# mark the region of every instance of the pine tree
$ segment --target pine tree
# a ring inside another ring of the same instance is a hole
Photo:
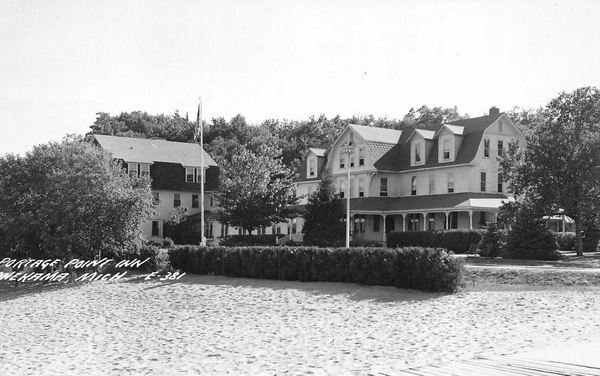
[[[310,196],[306,208],[304,215],[305,223],[303,228],[304,236],[304,243],[308,245],[327,246],[339,245],[343,241],[345,228],[342,220],[344,216],[344,209],[342,201],[335,194],[335,190],[332,177],[329,171],[325,170],[323,173],[321,182],[319,183],[318,190]]]
[[[519,208],[514,226],[509,230],[507,238],[507,243],[502,256],[505,258],[524,259],[547,260],[557,260],[559,257],[558,246],[554,237],[546,228],[539,212],[526,205],[524,205]]]

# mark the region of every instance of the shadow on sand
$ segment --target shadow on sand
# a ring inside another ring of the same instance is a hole
[[[405,289],[399,289],[389,286],[368,286],[349,283],[327,282],[309,282],[238,278],[213,275],[198,275],[186,274],[181,280],[173,281],[147,281],[142,278],[129,279],[126,283],[149,283],[145,290],[161,288],[175,284],[192,285],[219,286],[226,288],[245,288],[279,290],[295,290],[314,295],[331,296],[340,296],[357,301],[371,301],[383,303],[390,302],[413,302],[434,299],[448,295],[444,293],[431,293]]]
[[[64,281],[47,283],[39,282],[27,282],[21,283],[16,286],[13,282],[3,281],[0,284],[0,302],[16,299],[23,296],[37,294],[54,291],[69,289],[81,286],[83,283],[70,282],[72,283],[65,283]]]

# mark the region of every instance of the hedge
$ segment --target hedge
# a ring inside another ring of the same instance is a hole
[[[387,235],[387,246],[391,248],[415,246],[424,247],[444,248],[455,253],[467,253],[471,244],[479,244],[486,230],[447,230],[445,231],[420,231],[394,232]]]
[[[451,256],[444,249],[421,248],[417,247],[401,249],[375,248],[349,248],[291,247],[222,247],[176,246],[168,252],[172,267],[189,273],[222,275],[232,277],[284,280],[356,283],[366,285],[382,285],[426,291],[456,292],[461,288],[464,271],[464,267],[461,261]]]
[[[576,251],[576,237],[574,232],[567,232],[563,233],[553,233],[554,237],[557,242],[559,250],[563,252],[572,252]]]

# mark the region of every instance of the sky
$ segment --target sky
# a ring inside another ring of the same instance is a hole
[[[513,107],[538,108],[560,93],[584,86],[600,86],[600,0],[553,1],[549,0],[417,0],[168,0],[118,1],[60,0],[1,0],[0,7],[0,153],[23,154],[37,144],[60,140],[67,134],[86,133],[99,112],[117,113],[140,110],[153,114],[189,113],[193,119],[199,97],[203,97],[203,119],[241,114],[252,124],[268,119],[305,119],[312,115],[343,116],[372,114],[378,117],[401,118],[411,108],[423,105],[453,107],[472,116],[484,115],[492,105],[506,111]]]

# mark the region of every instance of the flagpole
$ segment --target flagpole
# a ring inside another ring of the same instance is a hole
[[[203,137],[203,133],[202,110],[202,100],[200,96],[199,101],[197,123],[199,130],[201,154],[200,160],[201,164],[200,185],[201,188],[200,193],[200,203],[201,225],[201,246],[206,246],[205,229],[205,224],[204,201],[204,173],[205,175],[204,166],[204,160]]]

